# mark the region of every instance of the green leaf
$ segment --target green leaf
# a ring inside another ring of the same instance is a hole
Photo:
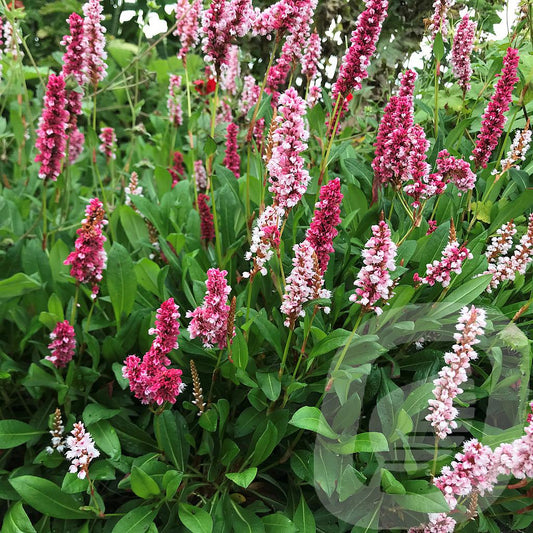
[[[209,156],[215,153],[217,148],[217,145],[215,141],[212,137],[208,135],[205,142],[204,147],[204,151],[205,155]]]
[[[101,420],[113,418],[116,415],[120,413],[120,409],[110,409],[102,406],[98,404],[90,404],[85,407],[82,416],[83,420],[86,425],[88,425]]]
[[[116,431],[109,421],[105,420],[101,420],[88,425],[87,428],[91,434],[97,447],[103,451],[113,459],[119,459],[121,454],[121,446]]]
[[[153,520],[157,514],[158,510],[150,506],[141,506],[135,508],[122,517],[113,528],[112,533],[144,533],[151,527]]]
[[[29,441],[36,436],[41,435],[45,432],[36,430],[31,425],[14,419],[0,420],[0,449],[6,449],[15,447]]]
[[[106,44],[106,49],[121,68],[126,67],[134,57],[138,56],[138,46],[132,43],[127,42],[121,39],[115,38],[107,41]]]
[[[9,508],[4,518],[1,533],[36,533],[36,531],[28,517],[22,505],[22,501],[18,501]]]
[[[261,518],[265,527],[265,533],[296,533],[298,530],[294,523],[286,516],[280,512],[278,512],[273,514],[269,514]]]
[[[187,425],[184,418],[177,412],[166,411],[155,417],[154,424],[155,433],[158,444],[162,449],[168,459],[179,471],[184,472],[186,468],[189,451],[189,445],[185,437],[187,430]]]
[[[421,493],[409,493],[396,495],[394,499],[400,507],[408,510],[421,512],[424,513],[438,513],[449,512],[449,507],[441,491],[435,487],[428,486],[425,492]]]
[[[41,287],[41,283],[20,272],[8,278],[0,281],[0,299],[7,299],[17,297],[39,289]]]
[[[293,519],[294,524],[298,527],[299,533],[316,533],[316,523],[313,514],[302,495],[299,503],[296,509],[294,514]]]
[[[309,358],[317,357],[317,356],[325,354],[337,349],[345,345],[351,333],[351,332],[341,329],[335,329],[329,334],[315,345],[312,349],[310,353]]]
[[[281,390],[281,383],[279,380],[277,372],[266,373],[264,372],[257,372],[256,376],[259,384],[261,388],[265,395],[269,400],[274,401],[279,397]]]
[[[266,427],[254,446],[252,446],[252,458],[251,462],[252,466],[257,466],[269,457],[278,442],[278,432],[276,426],[269,419]]]
[[[309,430],[328,438],[333,439],[337,439],[338,435],[333,431],[320,410],[316,407],[304,406],[295,413],[289,422],[292,425],[299,428]]]
[[[444,298],[443,302],[435,307],[435,311],[431,311],[428,318],[436,320],[447,317],[455,313],[463,307],[470,304],[480,295],[485,291],[492,278],[492,274],[486,274],[468,281],[463,284]]]
[[[211,533],[213,530],[213,521],[211,517],[204,509],[182,502],[179,505],[178,511],[179,517],[185,527],[192,533]]]
[[[381,473],[381,484],[385,492],[391,494],[405,494],[406,492],[405,488],[394,476],[389,470],[382,468]]]
[[[131,473],[131,479],[130,477],[132,491],[139,497],[143,499],[149,499],[157,496],[161,493],[159,487],[155,480],[137,466],[133,466]]]
[[[444,45],[442,37],[441,32],[438,32],[435,36],[433,48],[433,52],[436,60],[440,62],[442,59],[444,55]]]
[[[203,428],[210,432],[215,432],[217,427],[218,419],[218,415],[216,409],[212,408],[203,413],[199,418],[199,425]]]
[[[240,329],[236,327],[236,334],[233,340],[231,349],[232,357],[234,363],[236,367],[245,370],[247,366],[249,358],[248,349],[247,343]]]
[[[232,481],[236,484],[246,489],[255,478],[257,474],[257,467],[252,467],[247,469],[242,472],[230,473],[226,473],[226,477]]]
[[[371,453],[384,452],[389,450],[389,446],[386,438],[382,433],[376,432],[370,432],[366,433],[362,433],[348,438],[347,440],[337,444],[329,444],[327,447],[339,454],[343,455],[357,453]]]
[[[137,283],[133,263],[129,253],[123,246],[115,242],[111,248],[108,259],[107,276],[107,287],[117,322],[118,324],[123,313],[127,315],[131,312],[134,304],[137,287]]]
[[[43,514],[54,518],[69,519],[87,518],[93,515],[85,511],[79,510],[80,504],[71,496],[62,492],[60,488],[52,482],[42,478],[27,475],[10,479],[9,482],[25,502],[39,512]]]

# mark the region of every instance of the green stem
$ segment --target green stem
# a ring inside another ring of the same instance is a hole
[[[185,59],[183,60],[183,64],[185,71],[186,90],[187,98],[187,104],[188,116],[190,119],[191,115],[191,96],[189,82],[189,77],[186,63]]]
[[[223,350],[220,350],[219,353],[217,360],[216,365],[213,371],[211,383],[209,392],[207,400],[208,407],[211,403],[214,384],[216,380],[217,373],[220,363]]]
[[[287,357],[293,333],[292,327],[289,331],[289,335],[288,335],[280,367],[278,375],[280,379],[281,378],[283,374]]]
[[[79,294],[80,287],[79,282],[76,285],[75,293],[70,319],[70,324],[73,326],[75,322],[77,310]]]
[[[296,381],[297,374],[302,360],[305,353],[307,342],[313,322],[318,310],[318,306],[315,305],[312,317],[311,317],[309,325],[304,335],[304,339],[300,350],[300,354],[295,368],[292,374],[292,379]]]
[[[433,456],[431,473],[431,477],[432,479],[435,477],[437,465],[438,453],[438,449],[439,437],[435,436],[434,452]]]
[[[350,346],[357,329],[361,323],[363,317],[365,313],[364,309],[362,309],[349,337],[347,342],[344,347],[339,357],[332,373],[333,374],[338,371],[343,362],[347,352]]]
[[[249,281],[248,285],[247,306],[245,321],[245,323],[247,323],[249,318],[249,314],[250,310],[252,293],[252,289],[254,278],[253,276]]]
[[[42,248],[44,250],[46,250],[47,244],[47,199],[46,182],[43,182],[42,201],[43,224]]]
[[[435,105],[434,118],[435,140],[438,136],[438,119],[439,121],[438,112],[438,94],[439,82],[438,77],[439,79],[440,62],[436,61],[434,78],[435,78],[434,101]]]

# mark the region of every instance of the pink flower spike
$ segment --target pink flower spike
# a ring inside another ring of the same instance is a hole
[[[226,146],[225,157],[223,161],[223,165],[233,172],[236,178],[240,178],[240,158],[238,152],[238,147],[237,138],[239,130],[238,126],[234,122],[230,122],[227,127]]]
[[[179,36],[181,47],[178,52],[177,57],[185,62],[187,53],[197,44],[200,18],[200,14],[202,9],[202,0],[193,0],[191,5],[188,0],[178,0],[176,6],[176,18],[177,26],[173,33],[174,36]]]
[[[163,354],[167,354],[171,351],[179,347],[177,340],[179,333],[179,325],[178,320],[180,316],[178,307],[175,303],[172,297],[162,303],[156,314],[155,327],[150,329],[148,333],[156,336],[152,344],[152,348],[157,350]]]
[[[430,21],[430,24],[428,28],[431,33],[432,39],[434,39],[439,31],[445,41],[448,33],[447,20],[447,14],[449,9],[455,4],[455,0],[435,0],[433,4],[434,13]]]
[[[470,164],[462,159],[458,159],[450,155],[446,149],[439,152],[436,162],[438,170],[445,180],[451,180],[460,192],[459,191],[459,196],[464,192],[474,189],[477,177],[475,173],[470,169]]]
[[[280,310],[286,317],[284,325],[293,329],[296,321],[299,317],[305,317],[305,312],[302,306],[308,301],[319,298],[330,298],[331,292],[323,288],[324,281],[316,253],[310,242],[306,239],[301,243],[294,246],[293,268],[286,281],[286,285],[282,303]],[[326,308],[326,312],[329,312],[329,308]]]
[[[77,161],[83,150],[85,139],[84,134],[75,126],[73,130],[69,134],[68,155],[70,164],[73,164]]]
[[[467,381],[467,371],[470,366],[470,360],[477,359],[477,352],[471,347],[479,342],[478,337],[483,335],[485,324],[485,310],[471,306],[471,308],[466,307],[462,309],[456,328],[458,332],[454,334],[455,343],[453,347],[453,352],[447,352],[444,357],[446,365],[439,372],[439,378],[434,380],[435,389],[433,391],[434,399],[428,400],[430,413],[426,417],[434,429],[438,438],[443,439],[457,428],[456,418],[459,411],[453,406],[453,399],[464,391],[458,386]]]
[[[107,55],[105,51],[105,35],[106,29],[100,22],[106,18],[102,15],[103,7],[100,0],[89,0],[83,5],[84,21],[84,36],[83,40],[85,49],[84,56],[84,70],[88,81],[94,87],[107,76],[107,65],[105,62]]]
[[[442,252],[442,256],[440,260],[426,265],[426,276],[421,278],[417,273],[414,281],[431,286],[435,285],[437,282],[441,283],[443,288],[447,287],[450,283],[452,273],[461,274],[463,263],[468,259],[472,259],[472,255],[466,246],[460,245],[456,239],[455,228],[451,222],[449,242]]]
[[[333,240],[338,233],[336,226],[341,223],[340,214],[340,207],[343,197],[340,191],[340,179],[336,178],[320,188],[320,201],[316,204],[314,216],[309,229],[306,234],[306,239],[311,245],[316,253],[321,274],[326,272],[331,252],[334,252],[333,244]]]
[[[69,115],[66,106],[65,82],[62,75],[51,74],[48,81],[42,114],[40,118],[37,134],[36,146],[39,152],[35,158],[35,162],[40,162],[39,179],[55,181],[61,172],[61,162],[65,155],[66,142],[67,136],[66,131]]]
[[[194,170],[196,186],[198,191],[206,191],[208,184],[206,171],[202,160],[198,160],[194,162]]]
[[[227,347],[227,341],[228,319],[230,310],[230,306],[227,302],[231,288],[226,281],[227,271],[212,268],[208,270],[206,284],[207,290],[202,307],[198,307],[193,311],[188,311],[186,316],[192,319],[188,328],[191,338],[201,337],[204,347],[210,348],[215,345],[220,349]]]
[[[223,70],[220,82],[221,88],[229,93],[234,96],[237,92],[237,86],[236,81],[240,75],[239,48],[237,45],[231,45],[229,49],[229,59]]]
[[[102,279],[102,272],[106,268],[107,256],[102,244],[107,240],[102,233],[102,227],[108,222],[104,219],[105,213],[102,204],[98,198],[93,198],[90,202],[86,209],[86,216],[82,221],[82,227],[77,230],[78,237],[75,243],[75,250],[69,254],[64,264],[71,265],[70,275],[74,277],[79,283],[85,283],[92,285],[92,298],[95,299],[99,291],[98,285]]]
[[[453,43],[451,61],[453,74],[457,80],[458,84],[465,94],[471,88],[470,81],[472,73],[470,58],[473,49],[476,27],[476,23],[470,20],[467,13],[462,19],[458,26]]]
[[[274,203],[285,210],[296,206],[306,191],[310,176],[308,172],[304,167],[304,158],[299,154],[307,148],[306,141],[309,135],[303,118],[306,111],[306,105],[304,100],[298,96],[297,91],[291,87],[279,98],[279,112],[275,119],[275,129],[272,135],[274,146],[271,157],[267,164],[270,185],[269,190],[274,195]]]
[[[103,127],[100,132],[99,138],[102,143],[99,147],[99,151],[105,155],[108,163],[112,159],[116,159],[116,135],[114,129],[110,127]]]
[[[83,18],[76,13],[72,13],[68,20],[70,28],[70,35],[65,35],[60,44],[66,47],[66,51],[63,57],[63,64],[62,73],[65,78],[70,75],[75,79],[80,86],[84,85],[86,81],[86,75],[83,68],[84,64],[84,25]]]
[[[51,342],[47,347],[51,351],[51,355],[44,357],[53,363],[56,367],[61,368],[66,366],[68,362],[72,360],[76,346],[75,333],[73,326],[71,326],[68,320],[62,322],[58,322],[54,330],[50,335]]]
[[[333,87],[331,99],[334,107],[340,97],[340,108],[337,112],[343,114],[347,107],[346,98],[351,91],[360,89],[363,81],[368,75],[367,71],[371,58],[375,51],[382,25],[387,15],[388,0],[365,0],[366,9],[358,16],[355,28],[350,39],[351,45],[343,57],[338,77]],[[337,116],[331,117],[331,123],[335,123]]]
[[[182,81],[181,76],[175,75],[170,76],[168,92],[169,94],[167,104],[170,121],[175,128],[179,127],[183,121],[183,117],[180,98],[180,91],[179,89]]]
[[[366,244],[362,254],[365,266],[360,271],[354,284],[357,288],[354,294],[349,297],[350,301],[361,304],[365,310],[374,310],[377,315],[382,314],[382,309],[374,305],[380,301],[386,302],[392,298],[394,284],[390,276],[390,272],[396,269],[395,261],[397,246],[391,239],[391,232],[386,222],[382,220],[378,225],[371,226],[373,235]]]
[[[301,71],[309,80],[313,79],[317,72],[319,62],[321,55],[321,46],[320,37],[315,30],[309,37],[306,47],[306,51],[301,60]]]
[[[517,72],[519,60],[518,50],[509,47],[503,61],[503,68],[496,84],[494,93],[486,108],[482,118],[481,128],[476,145],[472,153],[471,159],[474,160],[476,167],[486,168],[488,162],[493,151],[497,145],[507,119],[504,114],[508,111],[512,98],[512,93],[515,85],[519,80]]]
[[[83,422],[74,423],[74,427],[71,433],[66,439],[66,451],[65,456],[72,462],[68,472],[77,473],[78,479],[85,479],[88,475],[89,463],[95,458],[99,457],[100,453],[96,448],[90,433],[86,431]]]
[[[207,243],[215,239],[215,232],[213,222],[213,215],[207,202],[211,199],[206,195],[202,193],[198,193],[198,209],[200,217],[201,231],[201,240]]]

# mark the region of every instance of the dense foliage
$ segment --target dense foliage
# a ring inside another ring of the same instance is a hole
[[[169,31],[147,41],[135,22],[119,28],[120,8],[101,1],[10,4],[0,0],[0,391],[0,531],[197,532],[528,531],[533,521],[533,423],[531,414],[533,210],[529,117],[533,111],[533,7],[524,2],[505,40],[490,41],[486,33],[495,21],[493,2],[469,2],[470,14],[449,0],[436,0],[411,16],[397,3],[378,0],[339,9],[350,48],[326,43],[332,4],[310,0],[283,0],[269,7],[241,0],[179,1],[173,14],[147,3],[169,21]],[[427,52],[421,69],[405,69],[406,55],[422,39]],[[339,55],[339,66],[328,84],[320,70],[329,56]],[[406,41],[396,46],[390,35],[400,35],[402,23]]]

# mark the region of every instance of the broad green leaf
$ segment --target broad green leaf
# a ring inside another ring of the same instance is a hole
[[[108,259],[107,276],[107,286],[117,323],[119,323],[120,319],[123,314],[128,315],[131,311],[134,304],[137,287],[137,283],[132,260],[128,251],[116,241],[111,248]]]
[[[149,499],[157,496],[161,493],[158,485],[154,479],[141,469],[134,465],[131,472],[131,490],[139,497],[145,499]]]
[[[231,348],[231,353],[232,359],[236,367],[245,370],[247,366],[249,358],[248,347],[243,335],[240,329],[236,327],[236,334],[233,340]]]
[[[113,459],[118,459],[121,454],[121,446],[116,431],[109,421],[105,420],[100,420],[88,425],[87,428],[91,434],[97,447],[103,451]]]
[[[179,504],[178,512],[179,517],[185,527],[192,533],[211,533],[213,530],[213,521],[211,517],[204,509],[183,502]]]
[[[299,428],[309,430],[328,438],[333,439],[337,439],[338,435],[333,431],[322,413],[317,407],[304,406],[295,413],[289,422],[292,425]]]
[[[39,512],[47,516],[64,519],[74,519],[92,517],[91,513],[79,510],[80,504],[71,496],[62,492],[60,488],[54,483],[43,478],[27,475],[10,479],[9,482],[25,502]]]
[[[226,477],[232,481],[236,484],[246,489],[255,478],[257,474],[257,467],[252,467],[240,472],[230,473],[226,473]]]
[[[130,511],[117,522],[112,531],[112,533],[144,533],[149,530],[158,511],[151,506],[143,505],[144,506],[137,507]]]
[[[449,511],[449,507],[441,491],[435,487],[428,486],[427,492],[419,493],[413,493],[399,494],[394,497],[397,504],[404,509],[426,513],[441,513]]]
[[[295,511],[293,518],[294,524],[298,527],[299,533],[316,533],[316,523],[313,514],[302,495],[299,502],[298,506]]]
[[[120,413],[120,409],[110,409],[105,407],[98,404],[90,404],[85,407],[82,416],[83,420],[86,425],[88,425],[101,420],[113,418],[116,415]]]
[[[210,408],[202,414],[199,418],[199,425],[203,428],[210,432],[215,432],[217,427],[218,419],[218,414],[215,408]]]
[[[281,383],[276,372],[272,372],[268,373],[264,372],[257,372],[256,377],[261,389],[269,400],[273,401],[277,400],[280,394],[281,390]]]
[[[37,281],[23,273],[19,272],[6,279],[0,280],[0,299],[7,299],[17,297],[39,289],[42,285]]]
[[[232,506],[233,513],[232,514],[233,531],[237,531],[240,533],[265,533],[265,528],[263,522],[256,514],[249,510],[238,505],[231,499],[230,502]]]
[[[1,533],[36,533],[36,531],[28,517],[24,509],[21,501],[18,501],[9,508],[4,518],[2,526]]]
[[[335,329],[329,334],[315,345],[312,349],[309,356],[311,358],[328,353],[341,347],[345,345],[350,335],[350,332],[342,329]]]
[[[265,529],[265,533],[297,533],[298,530],[294,523],[286,516],[280,512],[275,513],[266,515],[262,518]]]
[[[276,427],[272,421],[268,420],[266,428],[252,448],[252,458],[251,462],[252,466],[257,466],[269,457],[278,442],[278,432]]]
[[[444,47],[443,40],[440,30],[435,36],[433,47],[433,52],[436,59],[439,63],[442,59],[444,54]]]
[[[189,453],[189,445],[185,437],[187,430],[187,425],[184,418],[177,412],[166,411],[155,417],[154,428],[157,441],[169,461],[181,472],[185,472]]]
[[[15,447],[29,441],[36,436],[44,434],[44,431],[35,430],[32,426],[24,422],[12,419],[0,420],[0,449],[6,449]]]
[[[475,278],[466,282],[446,296],[443,301],[435,306],[435,309],[429,312],[429,318],[434,320],[448,317],[461,309],[461,308],[470,304],[480,295],[485,291],[492,278],[492,274],[487,274]]]
[[[405,488],[394,476],[389,470],[382,468],[381,473],[381,485],[386,493],[393,494],[405,494],[406,492]]]
[[[382,433],[376,432],[369,432],[367,433],[363,433],[350,437],[344,442],[328,444],[328,448],[337,453],[342,455],[365,452],[370,453],[384,452],[389,450],[389,446],[386,437]]]

